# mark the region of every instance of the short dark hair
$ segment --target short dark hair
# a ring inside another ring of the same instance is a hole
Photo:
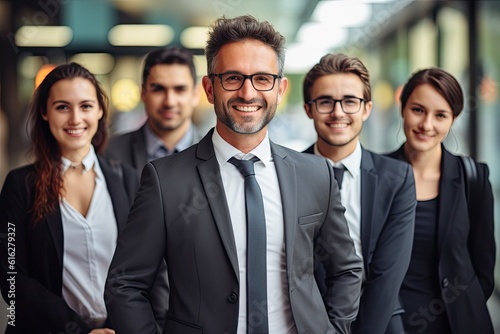
[[[250,39],[257,40],[271,47],[276,54],[278,65],[278,75],[283,76],[284,71],[285,53],[285,38],[278,32],[274,28],[268,21],[260,22],[252,16],[245,15],[230,19],[223,17],[216,20],[212,26],[205,50],[205,54],[207,59],[207,67],[208,74],[213,74],[219,51],[225,45],[229,43]]]
[[[363,98],[367,101],[371,101],[371,88],[369,74],[368,70],[358,58],[354,57],[350,57],[341,53],[337,53],[335,54],[328,54],[322,57],[318,63],[312,67],[310,71],[306,75],[303,84],[303,96],[306,103],[311,100],[311,89],[317,79],[326,75],[342,73],[351,73],[357,75],[363,83],[364,87]]]
[[[179,64],[188,66],[190,70],[193,79],[193,83],[196,84],[197,78],[196,71],[193,59],[193,54],[187,49],[180,47],[168,47],[166,48],[157,49],[148,53],[145,58],[142,76],[142,84],[145,85],[149,75],[151,68],[156,65],[163,64]]]
[[[400,98],[401,106],[402,111],[405,107],[407,102],[414,89],[420,85],[427,84],[433,87],[448,103],[452,110],[454,118],[458,117],[462,111],[464,106],[464,97],[462,89],[457,80],[450,74],[444,70],[439,68],[428,68],[413,73],[403,88]]]

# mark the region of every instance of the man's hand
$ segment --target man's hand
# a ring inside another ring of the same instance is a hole
[[[95,329],[93,330],[88,334],[115,334],[115,331],[111,329],[107,328],[103,328],[99,329]]]

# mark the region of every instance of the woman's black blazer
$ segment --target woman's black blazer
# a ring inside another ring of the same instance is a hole
[[[437,243],[438,273],[442,299],[434,304],[425,306],[437,311],[441,308],[446,311],[453,334],[469,334],[473,333],[494,334],[486,302],[491,295],[494,289],[495,242],[494,237],[494,204],[492,188],[489,179],[489,170],[486,164],[476,163],[478,174],[478,185],[480,197],[472,196],[471,200],[478,207],[472,214],[473,219],[469,219],[468,204],[466,193],[466,178],[460,157],[453,155],[442,146],[441,176],[439,184],[438,224]],[[405,160],[403,146],[388,156]],[[425,325],[425,317],[414,319],[420,321],[423,329]]]
[[[14,320],[15,326],[7,325],[6,333],[89,333],[91,329],[86,324],[66,303],[62,298],[63,232],[61,214],[58,204],[55,211],[35,227],[30,227],[32,205],[34,201],[34,165],[29,165],[11,171],[7,176],[0,195],[0,284],[2,296],[12,310],[7,312],[15,317],[7,317],[8,322]],[[99,157],[99,161],[113,205],[119,232],[125,226],[128,213],[138,187],[138,181],[135,172],[129,167],[116,162],[111,162]],[[113,244],[117,240],[110,240]],[[107,326],[113,327],[108,322]],[[12,258],[16,259],[14,264]]]

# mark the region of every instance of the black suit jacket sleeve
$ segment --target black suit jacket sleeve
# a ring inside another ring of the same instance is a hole
[[[165,233],[163,209],[158,177],[152,164],[147,164],[144,169],[139,190],[135,201],[130,211],[127,223],[118,240],[117,247],[109,269],[105,290],[106,305],[109,317],[114,325],[115,330],[119,333],[139,333],[143,334],[156,333],[157,329],[154,315],[147,297],[149,290],[155,279],[164,254],[165,244]]]
[[[1,192],[0,198],[0,285],[3,297],[8,305],[15,305],[16,326],[8,326],[6,333],[87,333],[92,330],[66,303],[62,297],[62,257],[63,233],[59,206],[56,206],[56,211],[35,227],[30,226],[31,220],[31,211],[34,199],[34,189],[33,166],[27,166],[13,171],[8,175]],[[133,170],[119,164],[113,167],[105,160],[99,158],[100,167],[103,172],[114,208],[118,229],[125,224],[128,211],[138,187],[138,181]],[[11,278],[15,278],[15,292],[11,293],[11,284],[14,280],[6,281]],[[15,264],[9,257],[15,254]],[[108,322],[105,327],[112,327]]]
[[[80,317],[66,304],[61,295],[57,295],[44,286],[34,277],[41,273],[34,273],[30,265],[29,248],[33,246],[33,242],[45,242],[40,240],[34,240],[28,232],[32,199],[32,192],[29,171],[26,168],[9,173],[7,177],[0,195],[0,240],[1,244],[0,255],[0,284],[2,295],[7,304],[15,306],[15,327],[8,325],[6,333],[38,333],[78,331],[86,334],[91,330]],[[47,257],[52,259],[54,250],[47,249]],[[42,225],[36,233],[44,234]],[[62,275],[53,280],[62,280]]]
[[[378,194],[391,203],[389,213],[380,233],[378,240],[373,240],[376,244],[375,250],[371,259],[364,259],[368,264],[368,272],[361,299],[359,312],[354,326],[353,333],[360,334],[381,334],[385,333],[398,301],[399,288],[405,276],[410,260],[413,240],[416,202],[416,192],[413,172],[410,165],[397,163],[402,166],[399,171],[382,173],[382,181],[392,191]]]
[[[494,229],[493,210],[494,204],[492,187],[489,181],[489,170],[487,164],[477,163],[478,173],[478,180],[481,198],[471,198],[470,202],[474,207],[471,217],[473,217],[469,223],[470,227],[468,242],[468,247],[471,260],[473,266],[485,296],[486,301],[490,297],[493,292],[495,283],[494,282],[495,250]]]

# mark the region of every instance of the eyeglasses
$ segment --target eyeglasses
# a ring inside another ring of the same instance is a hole
[[[337,102],[340,102],[341,107],[344,113],[349,114],[353,114],[358,112],[361,108],[362,102],[366,102],[366,100],[362,98],[355,97],[351,97],[345,98],[338,100],[330,98],[321,97],[312,100],[307,103],[310,105],[315,102],[317,112],[323,114],[327,114],[332,113],[334,109]]]
[[[250,80],[255,90],[260,91],[269,91],[273,89],[275,84],[276,79],[280,79],[283,77],[275,74],[261,73],[248,75],[236,73],[222,73],[220,74],[210,74],[209,77],[212,78],[215,76],[219,77],[223,89],[227,91],[236,91],[240,89],[243,85],[246,79]]]

